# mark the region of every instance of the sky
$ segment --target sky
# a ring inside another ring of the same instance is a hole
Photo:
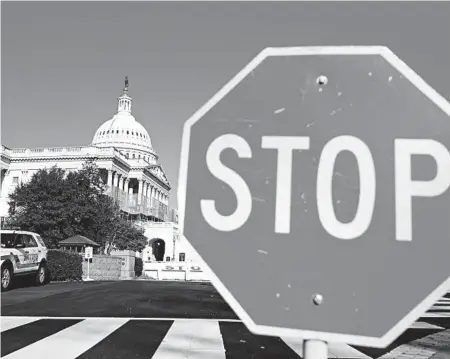
[[[117,111],[117,97],[121,94],[125,76],[129,76],[129,93],[133,100],[133,115],[148,131],[172,187],[170,205],[177,207],[176,195],[183,123],[265,47],[336,45],[387,45],[442,95],[450,100],[450,3],[388,2],[327,2],[129,2],[1,2],[1,143],[9,147],[44,147],[89,145],[97,128]]]

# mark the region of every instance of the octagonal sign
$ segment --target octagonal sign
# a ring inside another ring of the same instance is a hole
[[[180,224],[183,235],[203,260],[216,288],[253,333],[280,336],[291,336],[375,347],[385,347],[393,341],[450,288],[450,104],[419,77],[416,73],[385,47],[297,47],[265,49],[186,122],[183,135],[179,188]]]

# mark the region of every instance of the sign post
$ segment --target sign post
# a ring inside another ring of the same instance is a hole
[[[184,124],[178,194],[181,240],[198,253],[213,284],[251,331],[256,334],[304,338],[305,353],[321,359],[326,357],[328,342],[340,342],[359,346],[386,347],[450,289],[450,222],[447,217],[450,212],[450,104],[387,47],[337,47],[267,48],[261,52]]]
[[[89,247],[91,246],[85,248],[85,259],[87,259],[87,276],[85,279],[85,281],[91,281],[94,279],[90,278],[90,262],[93,257],[93,247]]]
[[[328,359],[328,346],[326,342],[319,340],[305,340],[303,343],[303,358],[308,359]]]

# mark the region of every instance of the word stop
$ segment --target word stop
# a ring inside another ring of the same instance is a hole
[[[323,147],[319,161],[317,175],[316,196],[319,219],[323,227],[330,235],[343,240],[354,239],[361,236],[369,228],[374,210],[376,194],[376,183],[375,166],[370,149],[361,139],[353,136],[339,136],[332,139]],[[432,139],[395,139],[394,149],[395,167],[395,207],[396,239],[400,241],[412,241],[412,197],[434,197],[442,194],[450,187],[450,153],[444,145]],[[200,200],[202,214],[210,226],[220,231],[234,231],[246,223],[252,211],[252,197],[250,189],[242,177],[220,161],[220,154],[226,149],[233,149],[239,158],[252,158],[252,150],[246,140],[238,135],[225,134],[212,141],[207,150],[206,163],[211,174],[231,187],[237,197],[237,207],[231,215],[224,216],[217,212],[214,200],[207,199]],[[299,136],[262,136],[261,149],[277,150],[276,198],[274,211],[275,233],[290,233],[292,165],[293,150],[307,151],[310,147],[310,138]],[[332,197],[332,181],[336,158],[343,151],[350,151],[356,158],[360,180],[360,187],[358,207],[353,220],[348,223],[342,223],[336,218]],[[437,173],[433,180],[426,181],[413,181],[411,177],[411,164],[413,155],[429,155],[436,161]]]

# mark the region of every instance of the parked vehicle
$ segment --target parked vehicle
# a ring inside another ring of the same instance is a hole
[[[6,291],[10,289],[14,279],[18,276],[34,276],[35,283],[38,285],[43,285],[49,282],[49,274],[47,264],[47,254],[48,250],[42,238],[37,234],[32,232],[16,230],[1,230],[1,290]]]

